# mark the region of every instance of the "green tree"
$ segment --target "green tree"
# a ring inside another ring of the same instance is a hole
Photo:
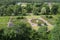
[[[31,40],[31,36],[33,31],[29,23],[25,22],[22,22],[21,20],[20,24],[17,24],[13,27],[4,29],[3,35],[1,36],[2,38],[0,39],[7,40],[18,40],[16,39],[21,40]]]
[[[39,15],[39,12],[36,10],[39,10],[35,7],[33,10],[33,14],[35,15]]]
[[[49,15],[50,14],[50,10],[49,6],[44,7],[46,8],[46,15]]]
[[[52,31],[51,29],[51,32],[49,34],[49,40],[60,40],[60,18],[59,20],[60,17],[59,17],[56,23],[56,25]]]
[[[22,9],[21,5],[15,5],[13,10],[14,10],[13,14],[14,12],[14,15],[18,16],[16,15],[22,15]]]
[[[48,40],[48,36],[47,32],[48,30],[46,29],[48,28],[43,26],[39,28],[38,33],[40,35],[40,39],[38,40]]]
[[[32,11],[34,15],[40,15],[41,10],[43,3],[38,4],[40,3],[36,4],[34,4],[33,7],[33,11]]]
[[[40,27],[38,30],[38,31],[33,32],[33,35],[31,40],[48,40],[48,38],[47,34],[48,36],[47,32],[47,28],[45,27]]]
[[[33,5],[31,4],[27,4],[26,8],[27,12],[28,13],[32,13]]]
[[[51,13],[53,14],[57,14],[58,12],[58,7],[59,9],[58,5],[53,5],[51,9]]]

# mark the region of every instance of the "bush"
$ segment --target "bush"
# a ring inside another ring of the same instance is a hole
[[[14,26],[16,27],[7,28],[3,30],[0,31],[0,40],[18,40],[16,39],[21,40],[30,40],[30,36],[31,36],[33,31],[29,23],[25,22],[19,22],[21,23]]]
[[[53,18],[53,16],[46,16],[46,18]]]
[[[25,17],[21,16],[19,17],[16,18],[18,19],[25,19]]]

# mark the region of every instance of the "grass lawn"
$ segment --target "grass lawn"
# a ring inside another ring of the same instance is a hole
[[[0,17],[0,28],[4,28],[7,27],[7,24],[9,20],[10,16],[2,16],[4,17]],[[52,19],[53,20],[51,21],[48,21],[49,19],[47,18],[45,18],[48,22],[52,23],[50,22],[55,23],[56,21],[56,19],[59,17],[56,15],[51,15],[54,16]],[[44,15],[39,16],[23,16],[29,19],[34,18],[39,18],[43,16]],[[20,17],[18,16],[13,16],[13,18],[15,18]],[[48,27],[48,29],[52,29],[54,27]],[[39,27],[34,27],[34,29],[37,29]],[[52,22],[53,21],[55,21],[55,22]],[[12,19],[14,20],[16,19]],[[18,21],[17,20],[17,22],[18,22]],[[48,20],[47,20],[47,19],[48,19]]]
[[[7,26],[7,24],[9,20],[9,17],[7,16],[3,17],[0,17],[0,28],[8,27]]]

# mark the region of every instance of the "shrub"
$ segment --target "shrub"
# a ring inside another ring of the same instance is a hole
[[[21,16],[22,17],[17,17],[17,19],[25,19],[25,17]]]

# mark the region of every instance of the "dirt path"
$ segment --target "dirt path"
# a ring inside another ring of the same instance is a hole
[[[31,24],[32,28],[37,30],[39,28],[37,23],[32,23],[31,20],[35,18],[34,16],[31,18],[27,18],[28,22]],[[39,18],[37,18],[47,24],[49,26],[47,26],[50,31],[53,27],[53,25],[48,22],[48,21],[41,17]],[[8,23],[8,27],[14,26],[13,25],[12,18],[14,17],[11,16]]]
[[[8,24],[7,27],[12,27],[13,25],[12,18],[14,17],[10,16],[10,18],[7,24]]]
[[[48,22],[48,21],[41,17],[39,18],[37,18],[47,24],[49,26],[47,26],[49,30],[53,29],[53,25]],[[37,26],[38,28],[38,24],[34,23],[33,23],[30,21],[34,18],[28,19],[27,17],[28,21],[34,29],[38,29]]]
[[[51,30],[55,27],[53,25],[48,22],[48,21],[41,17],[39,19],[41,20],[48,25],[47,27],[49,32]]]
[[[41,17],[39,19],[45,23],[49,26],[54,26],[52,25],[46,20]]]
[[[31,20],[33,19],[27,19],[28,21],[31,25],[33,29],[38,30],[38,25],[36,23],[32,23]]]
[[[37,24],[36,23],[32,23],[31,20],[33,19],[28,19],[28,21],[31,25],[32,26],[37,26]]]

